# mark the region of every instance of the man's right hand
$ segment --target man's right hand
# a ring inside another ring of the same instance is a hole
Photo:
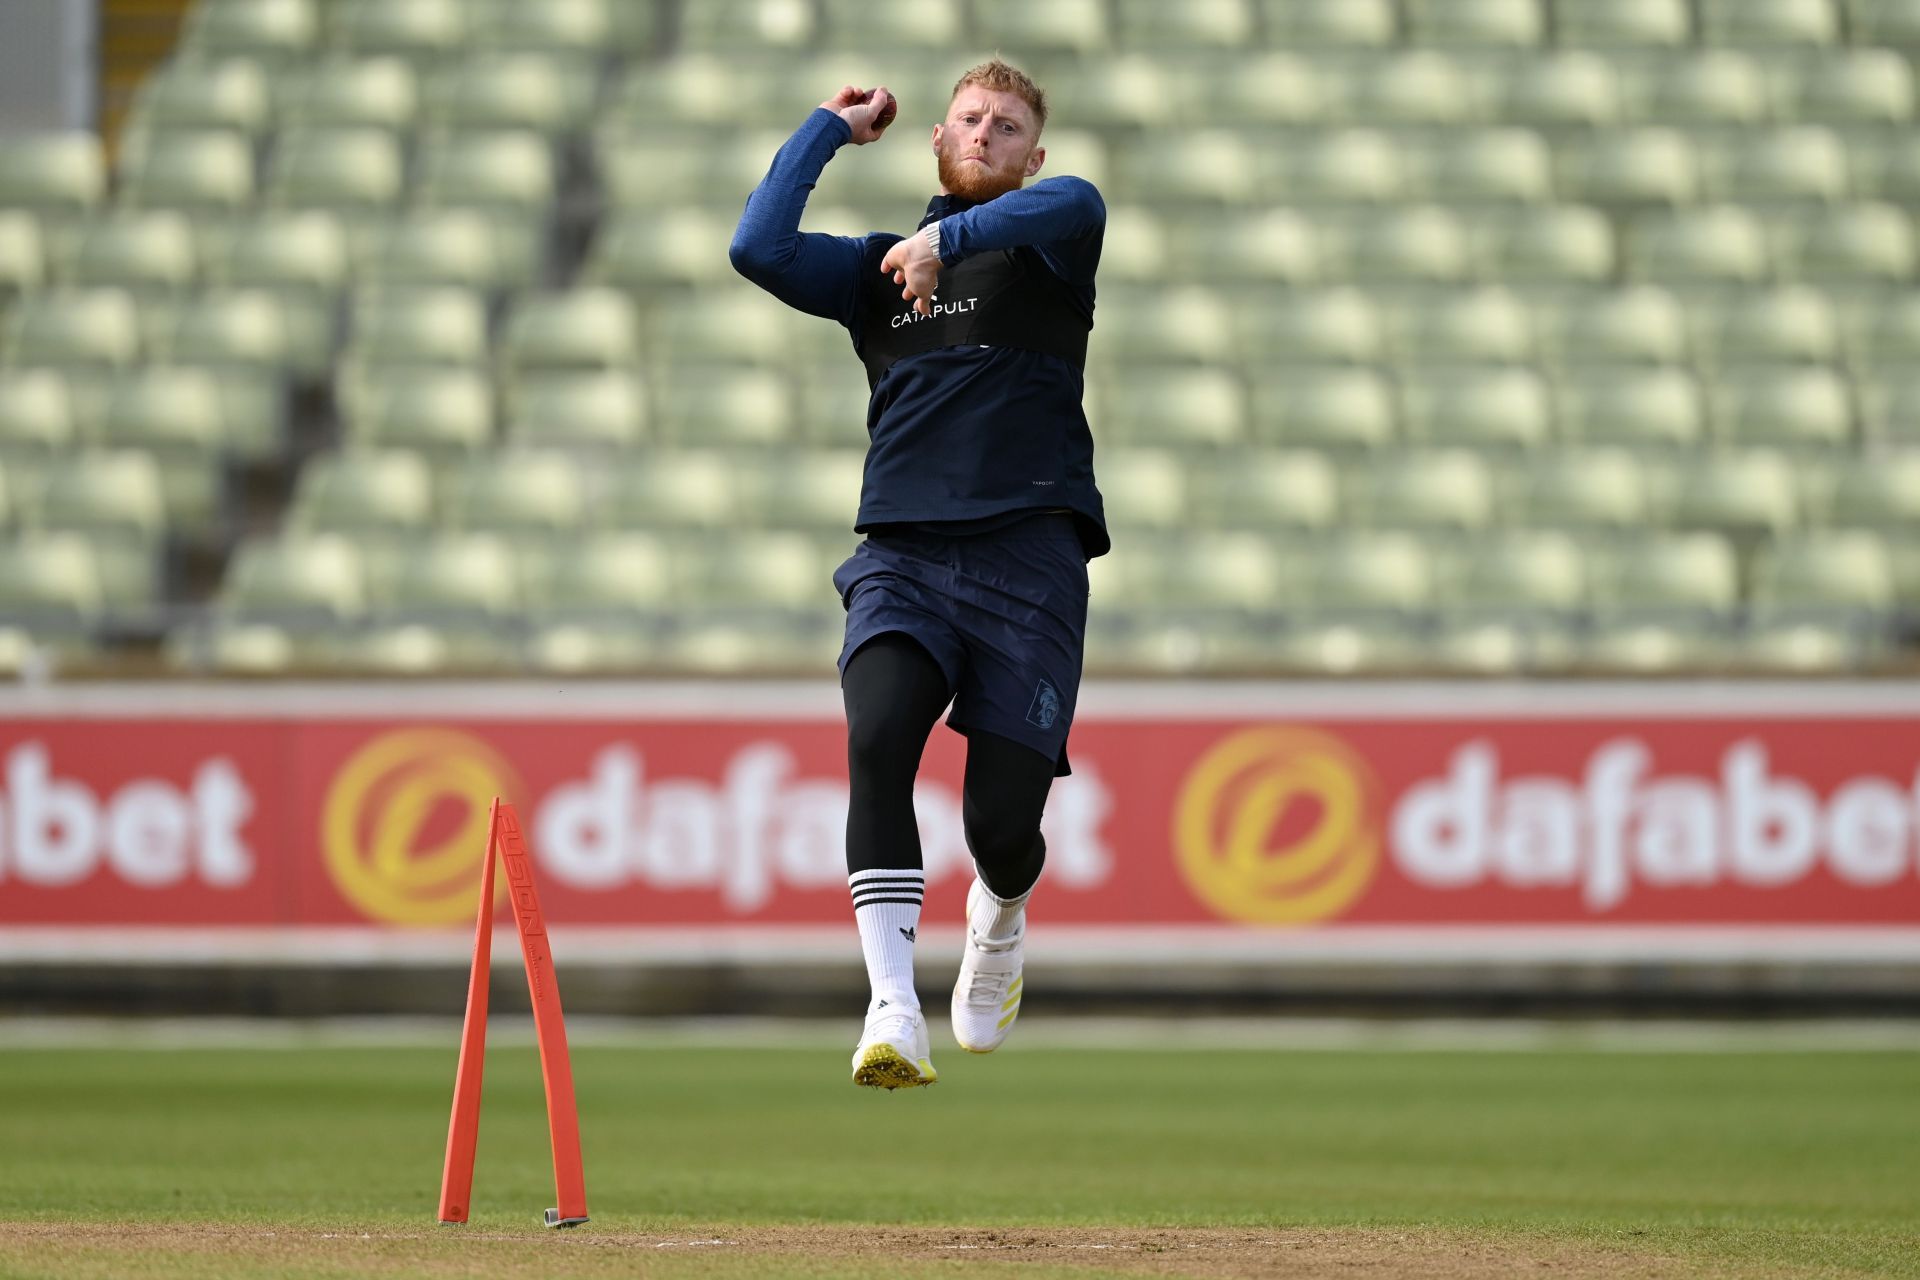
[[[897,114],[897,102],[885,86],[864,91],[848,84],[833,97],[819,105],[823,108],[834,112],[847,122],[852,131],[851,143],[862,145],[877,140]]]

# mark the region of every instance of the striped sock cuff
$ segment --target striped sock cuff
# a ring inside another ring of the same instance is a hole
[[[924,871],[919,869],[871,869],[849,875],[849,884],[854,907],[890,903],[921,906],[924,896]]]

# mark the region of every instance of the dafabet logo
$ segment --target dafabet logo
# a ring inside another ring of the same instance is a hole
[[[1172,838],[1178,864],[1196,897],[1223,917],[1252,923],[1307,924],[1332,919],[1350,907],[1371,885],[1381,859],[1381,799],[1379,784],[1365,762],[1341,740],[1317,731],[1293,727],[1270,727],[1241,731],[1218,742],[1201,757],[1185,779],[1173,811]]]
[[[472,919],[479,871],[487,846],[489,808],[494,797],[512,798],[519,790],[518,780],[504,760],[476,736],[448,730],[409,729],[383,734],[357,751],[338,772],[324,800],[321,835],[327,868],[345,899],[374,920],[406,925],[442,926]],[[495,897],[503,899],[509,886],[501,880]]]

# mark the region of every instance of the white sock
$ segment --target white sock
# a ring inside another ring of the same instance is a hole
[[[919,1009],[913,978],[913,955],[924,892],[924,872],[919,869],[869,869],[848,877],[865,962],[873,994],[872,1009],[884,1003]]]
[[[1032,889],[1014,899],[1001,899],[995,896],[982,879],[979,892],[969,919],[970,930],[978,937],[986,942],[1009,941],[1023,928],[1025,906],[1032,894]]]

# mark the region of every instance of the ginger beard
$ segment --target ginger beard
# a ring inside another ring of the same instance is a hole
[[[957,128],[945,131],[937,150],[937,176],[941,187],[948,192],[976,203],[982,203],[1020,187],[1024,183],[1026,163],[1032,151],[996,170],[992,166],[991,156],[984,157],[985,163],[977,163],[965,158],[974,153],[969,142]]]

